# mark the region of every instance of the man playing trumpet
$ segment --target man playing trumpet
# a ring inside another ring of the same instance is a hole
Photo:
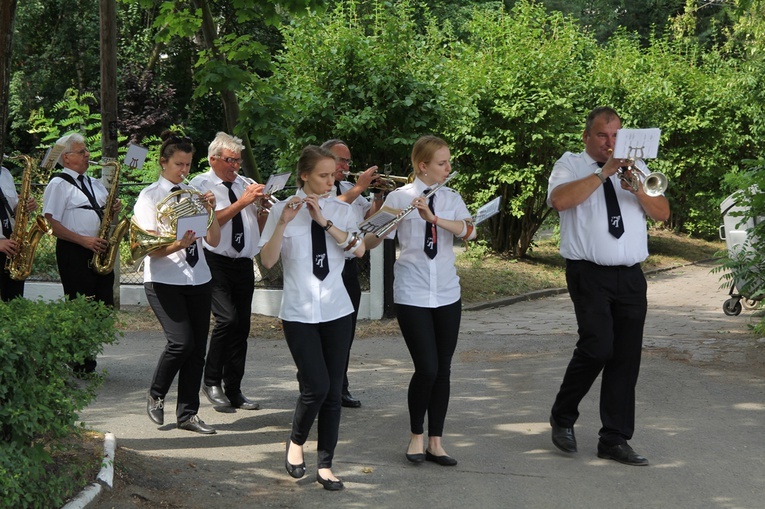
[[[642,186],[634,188],[624,181],[618,186],[617,172],[628,161],[613,159],[612,155],[621,120],[612,108],[603,107],[592,110],[588,115],[583,135],[585,150],[578,154],[567,152],[555,163],[549,181],[547,204],[560,212],[560,253],[566,260],[566,277],[578,324],[579,339],[551,411],[552,440],[555,446],[567,453],[578,452],[573,427],[579,415],[578,406],[602,370],[600,409],[601,425],[597,456],[634,466],[647,465],[648,460],[635,452],[626,442],[633,437],[635,414],[635,390],[639,371],[644,323],[647,309],[646,283],[640,264],[648,256],[646,216],[658,221],[668,220],[671,211],[664,195],[648,196]]]
[[[219,131],[207,150],[211,170],[194,178],[191,183],[194,187],[211,190],[216,199],[216,216],[221,229],[221,238],[216,247],[204,241],[204,253],[212,275],[212,312],[215,318],[205,365],[202,391],[213,405],[226,405],[247,410],[257,410],[261,406],[243,395],[241,385],[244,374],[250,328],[251,306],[254,290],[253,257],[259,253],[260,232],[267,216],[258,214],[257,202],[264,199],[263,184],[248,184],[237,174],[242,164],[241,153],[244,148],[241,139]]]

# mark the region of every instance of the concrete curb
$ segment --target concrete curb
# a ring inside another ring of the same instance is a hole
[[[116,439],[113,433],[106,433],[104,443],[104,456],[102,462],[102,466],[95,482],[87,486],[73,499],[61,509],[84,509],[99,498],[105,487],[110,489],[113,487],[114,471],[114,461],[116,445]]]

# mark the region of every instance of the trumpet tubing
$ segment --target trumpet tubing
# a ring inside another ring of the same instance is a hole
[[[414,178],[408,177],[404,177],[388,174],[379,174],[377,179],[370,184],[369,189],[374,189],[384,191],[390,191],[394,190],[398,187],[412,182]],[[362,173],[352,173],[350,172],[345,175],[348,177],[353,177],[357,179]]]

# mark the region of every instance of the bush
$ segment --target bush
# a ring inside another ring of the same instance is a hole
[[[52,460],[50,442],[72,433],[80,411],[92,401],[103,379],[101,375],[91,374],[77,382],[71,367],[101,352],[104,344],[114,343],[116,336],[116,329],[112,311],[102,303],[80,297],[71,301],[42,302],[19,299],[0,304],[0,322],[4,323],[0,335],[0,485],[0,507],[41,507],[62,506],[65,488],[73,482],[72,471],[50,476],[46,467]]]

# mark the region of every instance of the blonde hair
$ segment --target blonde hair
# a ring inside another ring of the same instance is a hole
[[[419,163],[429,163],[436,151],[444,147],[448,147],[448,144],[442,138],[432,135],[423,135],[415,143],[412,149],[411,158],[412,168],[417,176],[420,172]]]
[[[311,145],[307,145],[301,152],[296,168],[297,176],[296,181],[299,188],[302,188],[304,183],[302,176],[310,174],[319,162],[325,159],[337,160],[335,155],[327,149],[319,146]]]

